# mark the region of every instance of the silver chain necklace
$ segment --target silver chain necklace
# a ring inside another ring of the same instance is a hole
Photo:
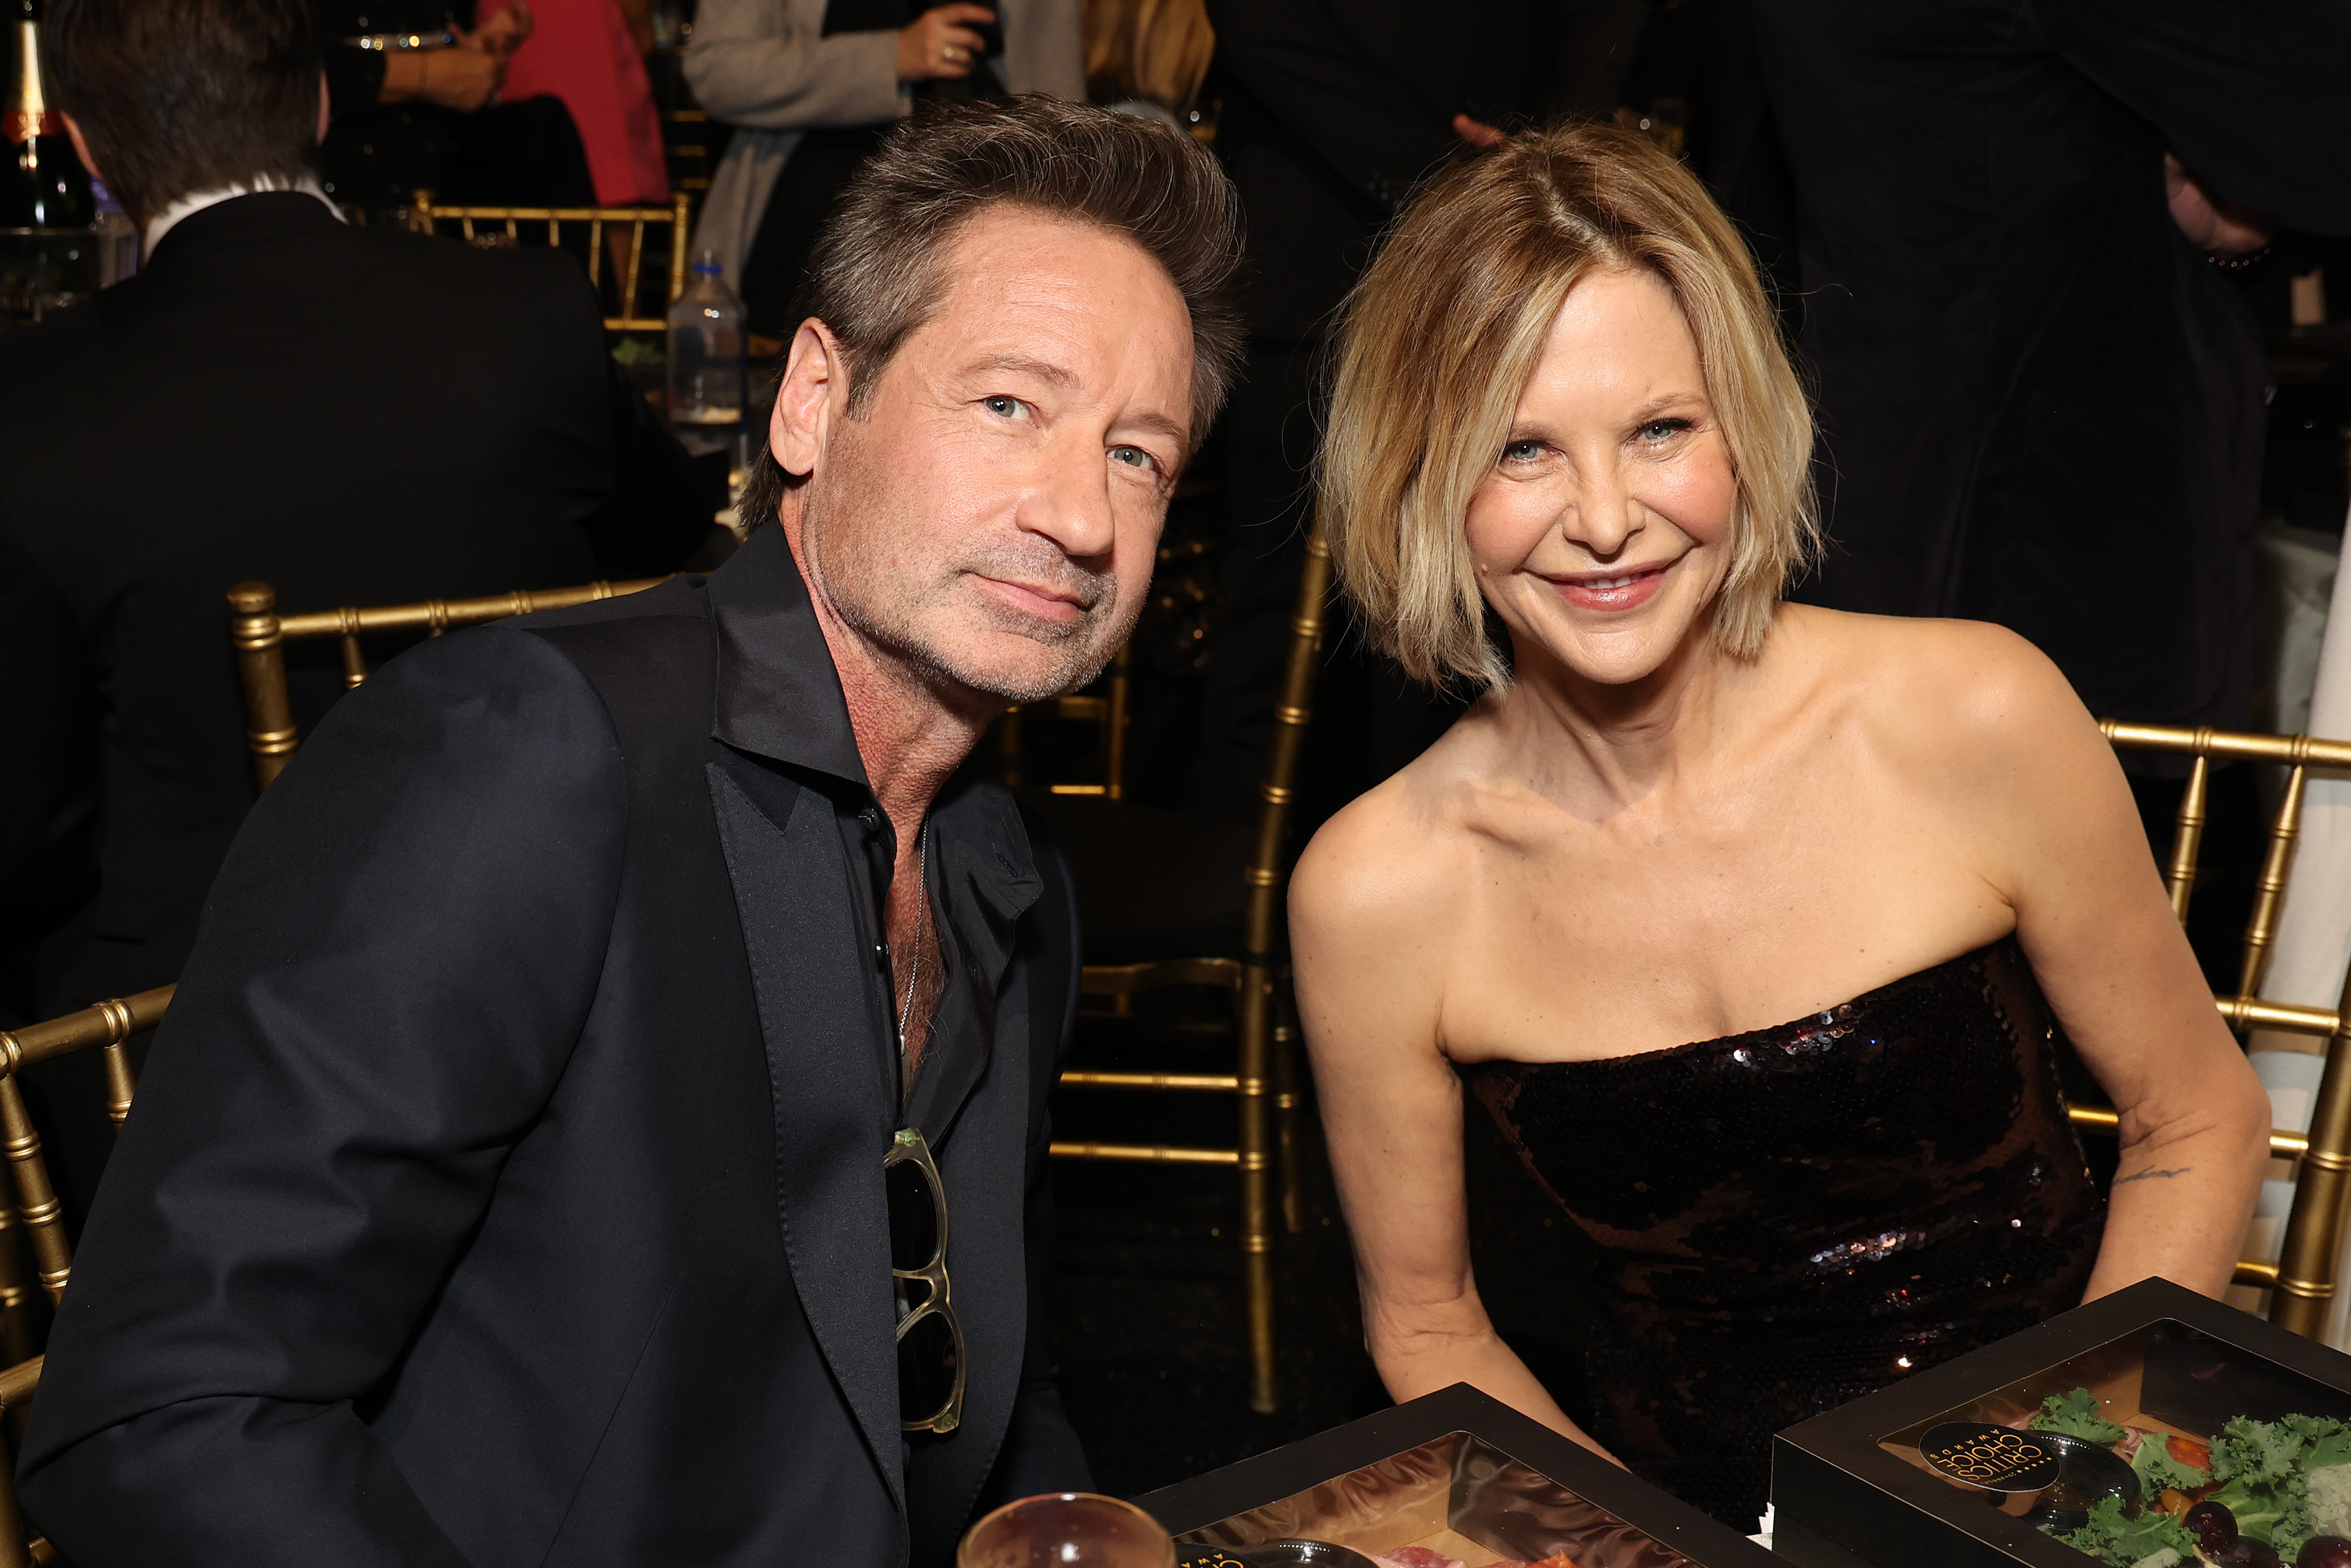
[[[927,896],[927,820],[918,831],[918,898],[917,919],[913,936],[914,952],[909,966],[909,977],[905,998],[898,1022],[898,1049],[903,1086],[908,1079],[909,1049],[907,1032],[920,974],[924,929],[926,918]]]

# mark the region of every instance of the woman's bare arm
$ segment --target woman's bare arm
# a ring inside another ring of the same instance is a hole
[[[1577,1427],[1495,1332],[1477,1292],[1468,1247],[1459,1082],[1438,1047],[1447,876],[1423,837],[1398,825],[1393,785],[1359,802],[1325,827],[1301,858],[1290,889],[1290,919],[1297,990],[1334,1175],[1353,1243],[1369,1351],[1391,1396],[1401,1402],[1463,1381],[1599,1452],[1599,1446]]]
[[[2095,1298],[2156,1274],[2213,1296],[2228,1286],[2265,1164],[2271,1112],[2266,1094],[2216,1009],[2154,864],[2130,790],[2110,747],[2053,665],[2018,638],[1979,627],[1980,676],[1967,685],[1977,707],[1965,729],[1982,740],[1969,782],[1990,806],[1994,876],[2016,911],[2019,940],[2059,1020],[2120,1114],[2121,1157],[2103,1245],[2085,1299]]]

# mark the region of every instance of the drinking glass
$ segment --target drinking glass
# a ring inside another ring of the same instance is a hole
[[[1119,1500],[1096,1494],[1061,1493],[1029,1497],[1000,1507],[975,1523],[957,1550],[956,1568],[1171,1568],[1176,1564],[1172,1539],[1147,1512]]]

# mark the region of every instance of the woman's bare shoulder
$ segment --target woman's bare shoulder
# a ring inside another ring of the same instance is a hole
[[[2079,742],[2096,734],[2073,688],[2053,662],[2029,641],[2004,627],[1975,621],[1876,616],[1790,605],[1792,640],[1826,701],[1850,714],[1877,737],[1929,753],[2011,754],[2016,747]]]
[[[1299,859],[1291,879],[1290,901],[1293,925],[1365,936],[1408,928],[1423,929],[1458,887],[1472,846],[1461,822],[1470,789],[1468,737],[1459,726],[1411,764],[1344,808],[1322,826]]]

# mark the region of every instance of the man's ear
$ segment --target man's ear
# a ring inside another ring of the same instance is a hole
[[[792,340],[771,415],[769,435],[771,452],[786,474],[801,478],[814,472],[835,419],[845,417],[849,385],[849,365],[838,341],[821,321],[812,318],[802,322]]]
[[[60,117],[66,127],[72,145],[81,164],[91,178],[105,183],[105,178],[93,157],[83,131],[70,113],[61,113]]]
[[[322,145],[328,136],[331,120],[331,100],[328,77],[322,68],[319,79],[319,99],[315,131],[315,142]]]

